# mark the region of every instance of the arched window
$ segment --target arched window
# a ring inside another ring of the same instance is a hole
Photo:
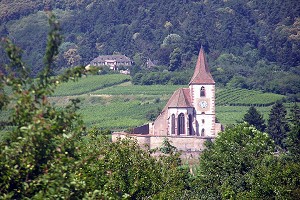
[[[201,136],[204,136],[205,135],[205,131],[204,127],[201,131]]]
[[[205,97],[206,93],[205,95],[205,89],[203,85],[200,90],[200,97]]]
[[[180,113],[178,117],[178,135],[183,134],[185,134],[185,117],[183,113]]]
[[[189,135],[193,135],[193,118],[191,114],[189,114]]]
[[[171,117],[171,134],[175,134],[175,114],[172,114]]]

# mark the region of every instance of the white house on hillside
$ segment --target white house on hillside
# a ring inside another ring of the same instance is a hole
[[[124,55],[101,55],[91,61],[90,64],[90,66],[109,66],[111,70],[118,70],[118,67],[121,66],[129,67],[133,64],[132,63],[131,59]]]

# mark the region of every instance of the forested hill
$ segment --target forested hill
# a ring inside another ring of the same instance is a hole
[[[213,75],[219,84],[259,89],[285,94],[290,93],[295,94],[300,92],[300,5],[298,0],[222,0],[133,0],[76,0],[72,1],[66,0],[53,1],[49,0],[1,0],[0,5],[0,36],[8,36],[24,50],[24,58],[32,68],[32,73],[36,74],[43,61],[42,56],[44,52],[45,38],[48,28],[45,10],[53,10],[60,21],[63,30],[64,42],[61,47],[57,66],[61,68],[79,64],[86,64],[100,54],[111,54],[117,52],[132,57],[137,65],[142,65],[147,57],[172,71],[177,71],[190,68],[199,49],[202,44],[209,56],[209,61]],[[3,52],[0,59],[3,60]]]

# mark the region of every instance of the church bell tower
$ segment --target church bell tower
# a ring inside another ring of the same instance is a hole
[[[215,83],[209,70],[204,51],[202,46],[201,48],[198,57],[194,73],[189,84],[190,93],[191,97],[192,104],[195,110],[195,115],[194,113],[195,119],[193,125],[195,131],[197,135],[204,137],[215,137],[216,132],[215,113]]]

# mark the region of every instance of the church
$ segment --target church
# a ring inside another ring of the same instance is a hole
[[[215,108],[215,82],[210,72],[203,48],[201,46],[193,75],[189,83],[189,88],[181,88],[175,91],[155,121],[146,125],[133,129],[133,132],[126,135],[136,138],[141,145],[146,145],[151,148],[155,148],[160,146],[165,138],[168,138],[177,149],[184,151],[201,151],[204,147],[203,143],[207,140],[214,139],[221,130],[222,132],[222,126],[220,123],[216,123]],[[114,133],[112,137],[121,137],[125,135],[124,133]]]

